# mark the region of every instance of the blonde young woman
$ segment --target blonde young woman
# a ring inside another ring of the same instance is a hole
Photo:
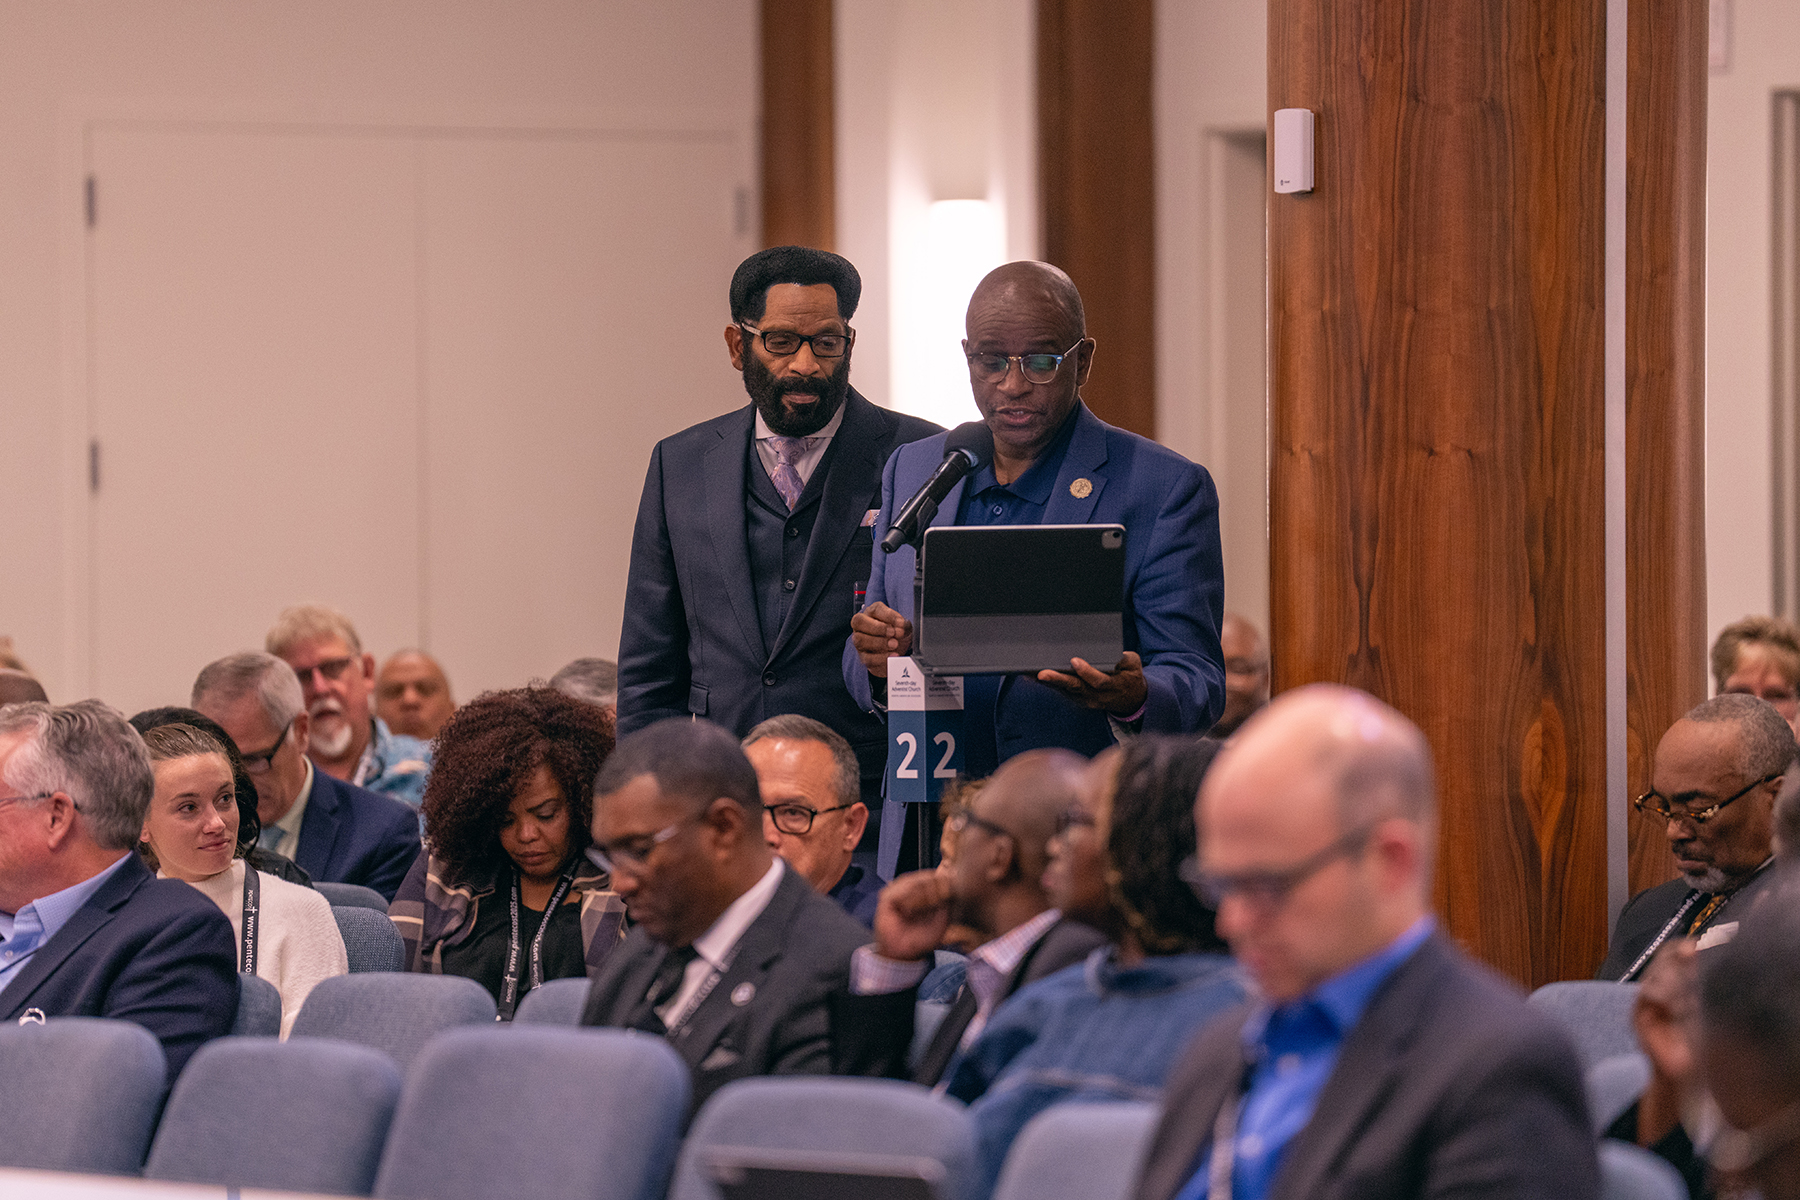
[[[240,810],[229,751],[216,737],[191,725],[177,724],[156,727],[143,734],[156,776],[155,793],[147,812],[138,850],[162,877],[184,880],[208,896],[231,918],[239,941],[240,971],[256,974],[274,985],[282,997],[281,1036],[286,1037],[304,1000],[319,980],[348,971],[346,951],[328,902],[317,892],[247,866],[243,858],[249,847],[240,836]]]

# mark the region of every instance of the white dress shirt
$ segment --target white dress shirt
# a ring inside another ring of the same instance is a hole
[[[731,903],[710,928],[692,943],[697,957],[686,966],[681,987],[669,1001],[655,1010],[668,1028],[673,1030],[695,1002],[700,990],[715,971],[722,974],[729,968],[742,936],[767,907],[779,886],[785,861],[776,856],[768,871],[748,890]]]
[[[844,416],[844,408],[842,404],[822,429],[806,436],[807,447],[792,463],[804,489],[822,458],[830,442],[840,427]],[[771,437],[778,436],[767,425],[760,411],[755,414],[753,436],[760,461],[772,481],[777,467],[776,451],[768,442]]]

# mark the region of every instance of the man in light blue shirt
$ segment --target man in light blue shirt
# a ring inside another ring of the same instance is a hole
[[[1197,808],[1202,853],[1191,880],[1218,912],[1218,927],[1262,994],[1261,1001],[1216,1020],[1196,1038],[1168,1079],[1163,1112],[1137,1191],[1138,1200],[1316,1200],[1378,1196],[1391,1200],[1452,1195],[1579,1200],[1598,1195],[1598,1169],[1577,1060],[1559,1028],[1526,1006],[1516,987],[1466,958],[1438,933],[1430,909],[1432,859],[1436,844],[1435,785],[1429,747],[1412,722],[1365,693],[1323,684],[1287,693],[1244,725],[1208,774]]]

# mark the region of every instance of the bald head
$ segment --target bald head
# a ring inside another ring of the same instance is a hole
[[[0,668],[0,706],[18,703],[47,702],[48,698],[41,684],[32,676],[24,671],[10,668]]]
[[[1047,858],[1046,846],[1053,835],[1058,817],[1075,804],[1088,762],[1080,756],[1066,750],[1044,749],[1025,752],[1003,763],[983,788],[977,805],[980,815],[1012,833],[1016,844],[1021,878],[1034,888],[1038,888]]]
[[[1421,732],[1401,714],[1363,692],[1332,685],[1316,685],[1286,693],[1250,720],[1220,754],[1203,786],[1198,810],[1202,867],[1224,891],[1218,926],[1266,993],[1278,1002],[1291,999],[1390,943],[1427,912],[1436,819],[1435,785],[1430,750]],[[1280,885],[1239,886],[1239,881],[1284,879]]]
[[[1047,263],[1035,261],[1014,261],[994,269],[978,284],[971,297],[967,321],[972,330],[979,315],[998,308],[1014,312],[1026,312],[1062,338],[1065,344],[1085,336],[1085,314],[1081,297],[1072,279],[1061,269]]]
[[[1226,676],[1226,706],[1218,721],[1210,732],[1211,736],[1222,738],[1231,736],[1252,715],[1269,702],[1271,675],[1268,647],[1256,626],[1237,613],[1227,612],[1221,625],[1220,641]]]

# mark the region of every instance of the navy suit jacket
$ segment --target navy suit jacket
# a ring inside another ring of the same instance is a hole
[[[886,753],[885,723],[851,700],[841,681],[840,654],[855,607],[855,586],[868,578],[872,541],[864,517],[880,503],[882,465],[896,445],[942,431],[934,424],[879,408],[851,389],[828,457],[820,505],[788,617],[773,645],[764,644],[751,574],[746,511],[746,474],[754,428],[754,407],[749,405],[666,438],[653,449],[635,528],[619,655],[618,729],[622,736],[666,717],[694,715],[712,720],[740,736],[768,716],[797,712],[821,721],[850,740],[869,778],[879,777]]]
[[[313,788],[303,817],[298,847],[292,858],[315,881],[358,884],[370,887],[391,901],[421,850],[418,813],[403,802],[341,781],[315,766]]]
[[[239,1005],[236,939],[231,922],[209,898],[183,881],[157,879],[134,852],[51,939],[39,947],[0,994],[0,1021],[13,1022],[31,1008],[50,1016],[82,1016],[124,1019],[141,1025],[161,1041],[171,1085],[192,1053],[208,1040],[230,1033]]]
[[[1124,646],[1141,654],[1149,691],[1141,730],[1160,733],[1198,733],[1210,728],[1224,708],[1224,669],[1219,637],[1223,603],[1223,573],[1216,490],[1206,469],[1147,439],[1107,425],[1078,402],[1074,430],[1042,519],[1047,525],[1122,524],[1126,530]],[[1113,742],[1106,714],[1079,706],[1028,676],[1009,676],[1002,686],[994,714],[999,762],[1033,748],[1062,747],[1091,755]],[[899,448],[886,464],[874,540],[884,537],[896,507],[911,497],[944,459],[945,434]],[[881,601],[912,620],[915,552],[909,545],[891,554],[874,553],[866,601]],[[850,693],[864,708],[873,708],[869,675],[848,638],[842,645],[843,674]],[[948,493],[932,526],[955,525],[967,481]],[[1092,485],[1082,497],[1070,490],[1077,478]]]

